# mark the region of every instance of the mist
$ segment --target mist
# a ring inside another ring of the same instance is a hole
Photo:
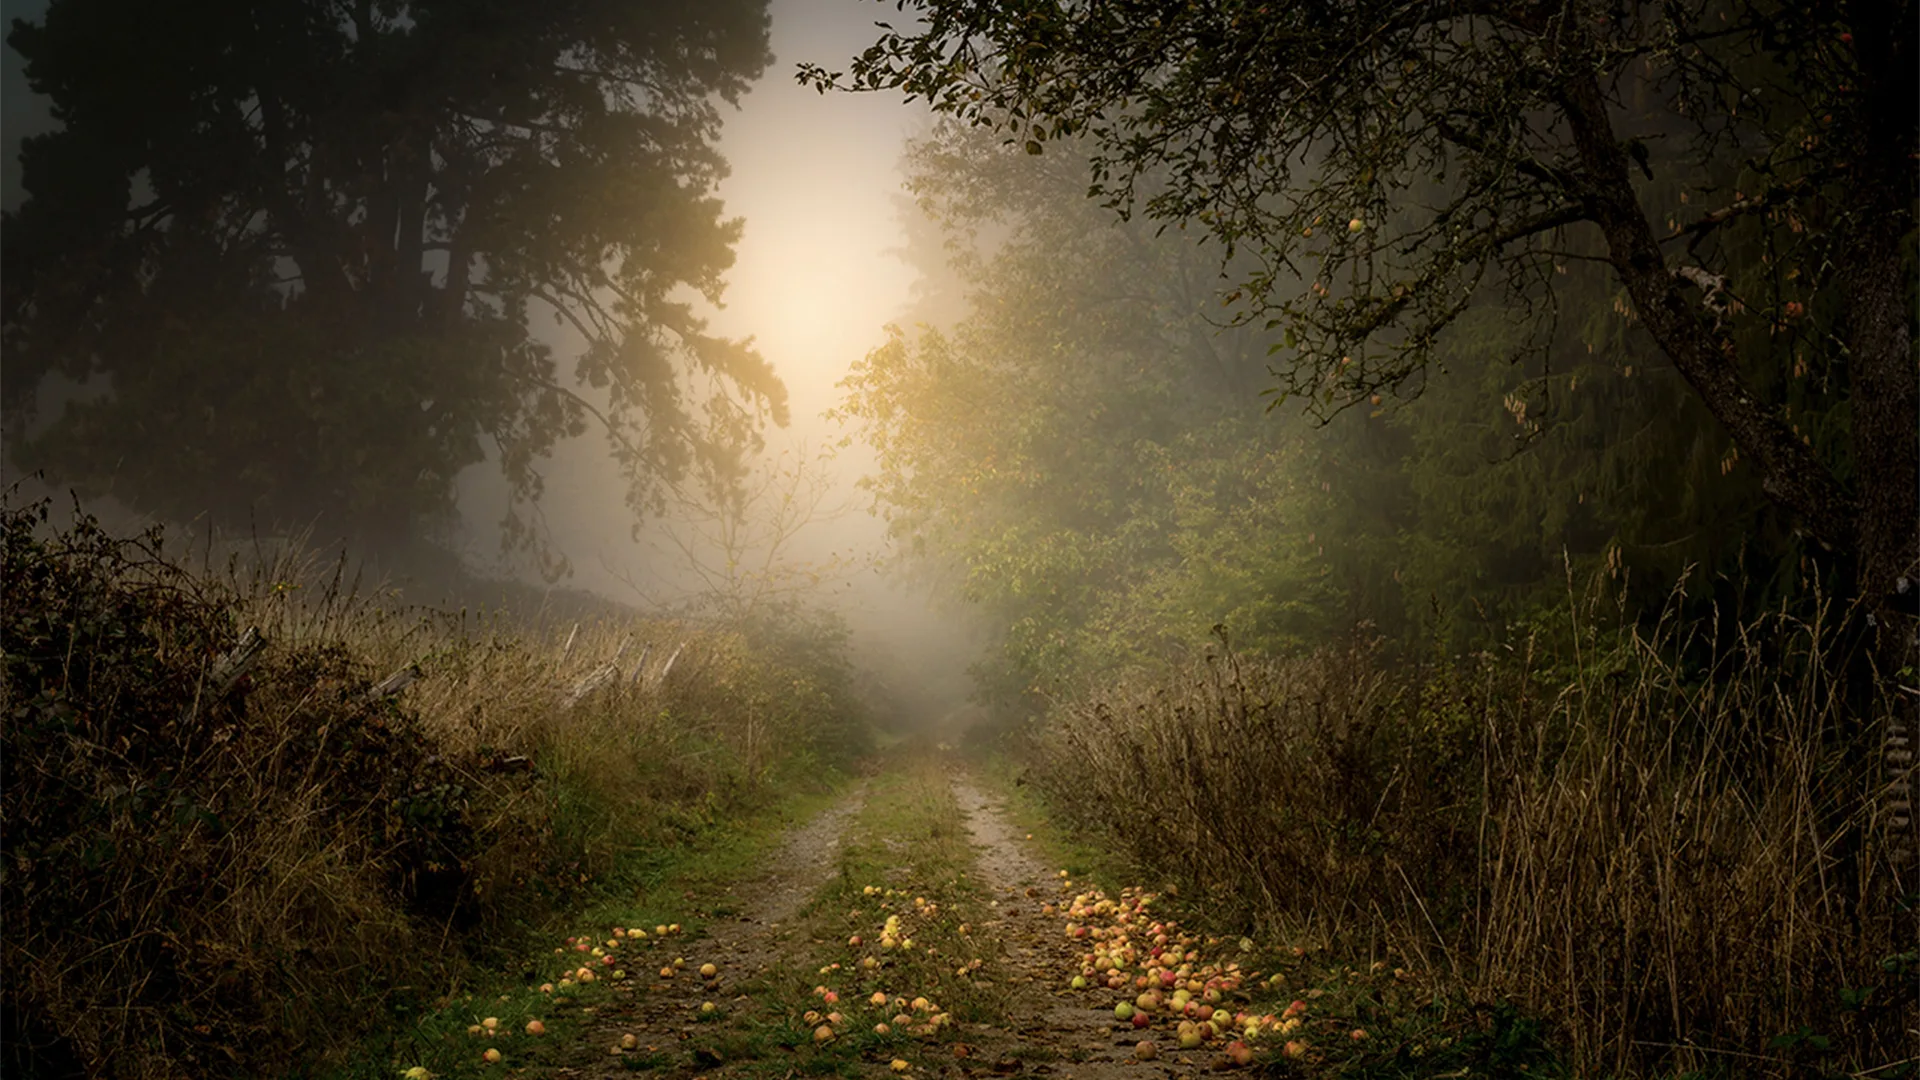
[[[1912,1055],[1920,613],[1920,372],[1913,359],[1920,196],[1920,2],[995,4],[964,0],[279,0],[254,4],[0,0],[12,22],[0,71],[0,702],[0,1071],[39,1076],[575,1076],[624,1066],[679,1077],[1126,1074],[1672,1076],[1892,1076]]]
[[[526,465],[542,489],[531,505],[508,488],[494,448],[453,477],[451,511],[432,528],[432,550],[447,552],[462,570],[410,546],[395,548],[333,533],[326,517],[252,518],[245,529],[215,525],[198,513],[155,511],[110,469],[93,471],[82,504],[124,533],[161,521],[188,546],[221,534],[235,550],[249,547],[241,532],[296,535],[323,556],[345,545],[365,579],[401,589],[412,601],[447,606],[525,605],[533,595],[550,611],[592,612],[603,602],[657,612],[697,610],[717,586],[707,571],[743,556],[777,578],[782,598],[820,606],[844,621],[861,665],[915,720],[930,721],[952,712],[969,694],[966,670],[981,642],[964,608],[904,574],[889,553],[883,516],[858,483],[873,464],[865,443],[825,414],[841,401],[838,384],[854,362],[884,341],[886,324],[919,318],[914,298],[936,288],[903,260],[904,216],[918,213],[902,194],[900,167],[907,140],[928,130],[927,111],[875,96],[822,95],[792,78],[799,62],[839,62],[860,49],[872,23],[861,5],[804,0],[774,4],[770,11],[772,61],[734,105],[722,105],[716,149],[727,165],[715,191],[725,217],[742,224],[716,302],[687,287],[677,297],[719,337],[752,342],[785,387],[787,422],[764,425],[744,467],[758,486],[799,468],[809,506],[776,524],[754,520],[722,550],[712,499],[687,490],[635,512],[627,503],[627,477],[596,424],[561,439]],[[23,139],[57,128],[44,99],[28,91],[19,53],[5,50],[5,206],[16,211],[24,198],[19,157]],[[37,437],[72,404],[111,397],[110,374],[83,381],[57,370],[42,376],[27,410],[9,410],[9,425]],[[53,495],[64,513],[66,485],[57,477],[24,475],[11,451],[0,477],[22,500]],[[573,326],[558,318],[533,322],[534,341],[563,358],[581,353],[587,342]],[[516,513],[539,551],[503,546],[502,520]],[[40,19],[45,3],[9,0],[6,19]],[[605,404],[604,395],[576,376],[570,388]]]

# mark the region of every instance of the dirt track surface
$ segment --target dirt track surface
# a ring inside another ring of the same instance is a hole
[[[727,1003],[741,982],[778,973],[790,960],[793,932],[791,922],[833,870],[843,831],[864,802],[866,785],[862,782],[827,810],[793,831],[760,873],[727,889],[714,905],[716,916],[703,937],[680,946],[693,964],[712,962],[724,973],[703,991],[706,1000]],[[632,1077],[637,1063],[657,1062],[663,1076],[684,1074],[682,1047],[699,1030],[685,990],[643,976],[617,989],[615,1002],[581,1010],[592,1015],[588,1034],[573,1061],[550,1068],[543,1075],[575,1077]],[[624,1056],[613,1052],[623,1035],[633,1034],[640,1044]],[[685,970],[677,980],[700,983],[696,970]],[[751,999],[733,1003],[751,1006]]]
[[[688,902],[709,915],[702,933],[647,944],[647,964],[658,965],[684,954],[687,966],[670,979],[639,969],[591,1005],[578,1005],[579,1037],[535,1066],[507,1070],[509,1076],[612,1078],[644,1073],[660,1080],[792,1080],[824,1072],[847,1076],[891,1077],[887,1053],[870,1052],[826,1062],[806,1049],[816,1020],[800,1021],[816,981],[845,985],[854,973],[821,967],[821,956],[847,955],[831,920],[853,914],[823,900],[842,865],[842,840],[866,807],[871,780],[792,833],[767,864],[750,877]],[[1085,884],[1065,882],[1059,870],[1040,863],[1030,839],[1014,827],[1002,801],[958,767],[927,770],[911,789],[920,797],[957,808],[965,823],[973,930],[966,946],[982,965],[967,984],[989,1007],[914,1045],[902,1079],[982,1080],[1022,1076],[1064,1080],[1158,1080],[1226,1067],[1218,1049],[1179,1051],[1160,1033],[1154,1060],[1135,1060],[1135,1046],[1145,1034],[1113,1019],[1114,991],[1067,989],[1082,964],[1085,945],[1064,935],[1064,902]],[[916,842],[912,835],[887,833],[881,847],[905,858]],[[698,966],[715,963],[718,977],[703,981]],[[715,1012],[701,1015],[703,1001],[714,1002]]]
[[[1042,865],[1007,819],[1003,804],[958,772],[950,776],[955,797],[965,813],[978,854],[978,872],[982,883],[994,892],[998,919],[987,928],[996,930],[1005,948],[1003,965],[1013,978],[1016,1006],[1006,1026],[990,1035],[995,1043],[1012,1043],[996,1056],[1030,1061],[1057,1054],[1058,1062],[1031,1065],[1029,1071],[1063,1080],[1107,1080],[1189,1075],[1223,1065],[1209,1052],[1164,1052],[1148,1063],[1132,1059],[1140,1035],[1115,1023],[1110,1013],[1090,1002],[1105,1002],[1111,997],[1062,990],[1062,984],[1078,966],[1079,951],[1062,936],[1060,919],[1043,914],[1043,903],[1060,898],[1058,870]]]

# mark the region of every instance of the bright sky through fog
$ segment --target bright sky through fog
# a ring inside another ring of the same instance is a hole
[[[915,273],[890,251],[904,243],[893,200],[902,190],[898,168],[905,141],[928,125],[925,108],[903,105],[898,95],[821,94],[794,81],[794,71],[805,60],[840,70],[878,35],[874,20],[896,14],[891,6],[866,0],[772,0],[772,64],[737,109],[724,109],[721,148],[732,170],[720,191],[727,217],[745,219],[721,310],[709,313],[710,330],[733,338],[750,337],[788,386],[792,420],[788,429],[767,431],[768,446],[775,451],[803,440],[813,450],[836,440],[842,431],[819,416],[840,399],[837,384],[853,363],[883,341],[885,324],[902,316],[911,296]],[[632,600],[609,566],[654,580],[669,568],[648,565],[656,556],[628,539],[632,521],[621,501],[621,484],[596,430],[548,459],[542,513],[551,536],[576,567],[573,584]],[[502,504],[491,473],[476,472],[462,488],[462,507],[473,535],[469,550],[484,561],[494,545],[492,528]],[[879,524],[862,512],[824,529],[810,530],[799,554],[807,558],[879,544]],[[840,486],[849,489],[868,463],[865,453],[848,453],[835,467]]]
[[[723,310],[713,320],[713,328],[733,336],[751,335],[790,387],[796,432],[814,440],[817,414],[837,400],[835,385],[852,362],[883,341],[883,325],[900,314],[909,298],[913,275],[889,250],[902,243],[891,198],[901,189],[897,167],[904,139],[925,127],[925,113],[892,95],[820,94],[793,81],[796,64],[810,60],[837,70],[878,35],[873,21],[894,13],[892,7],[863,0],[776,0],[772,6],[774,65],[725,123],[721,146],[733,169],[722,190],[728,214],[746,219]]]

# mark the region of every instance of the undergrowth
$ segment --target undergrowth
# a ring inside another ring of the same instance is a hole
[[[1169,882],[1219,926],[1256,929],[1365,972],[1377,964],[1438,974],[1427,1009],[1469,1002],[1479,1028],[1549,1041],[1578,1076],[1911,1076],[1920,936],[1912,891],[1873,815],[1886,778],[1880,749],[1897,690],[1893,678],[1861,679],[1836,620],[1768,616],[1718,636],[1668,620],[1651,629],[1607,628],[1581,611],[1571,630],[1412,670],[1391,667],[1365,642],[1290,661],[1247,657],[1222,646],[1187,671],[1114,683],[1055,709],[1029,749],[1027,777],[1068,825],[1108,838],[1138,870]],[[1395,1075],[1379,1040],[1329,1064],[1345,1075]]]
[[[481,964],[519,957],[544,925],[645,871],[648,851],[669,851],[789,790],[814,786],[861,747],[862,729],[844,665],[794,662],[774,637],[660,620],[528,629],[385,603],[294,559],[190,572],[166,551],[158,531],[130,540],[111,538],[89,519],[55,532],[39,506],[0,509],[0,650],[3,654],[0,905],[4,912],[4,1064],[7,1075],[146,1077],[280,1075],[341,1054],[372,1026],[431,1008]]]

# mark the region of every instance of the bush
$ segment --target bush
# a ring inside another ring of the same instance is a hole
[[[137,1077],[284,1074],[301,1055],[341,1047],[373,1022],[419,1004],[417,986],[447,987],[474,962],[514,953],[531,929],[599,887],[637,849],[674,845],[829,764],[849,723],[833,694],[795,688],[835,677],[764,661],[736,635],[641,619],[571,630],[554,640],[446,615],[380,605],[290,561],[217,575],[188,573],[164,556],[159,534],[117,541],[88,519],[54,535],[44,506],[0,511],[0,644],[4,657],[4,758],[0,760],[0,906],[5,912],[4,1048],[7,1074]],[[396,696],[379,678],[399,670],[424,676]]]
[[[1716,1067],[1789,1075],[1817,1056],[1836,1068],[1881,1065],[1904,1052],[1898,1017],[1914,1008],[1911,916],[1900,914],[1897,877],[1870,819],[1891,685],[1850,695],[1844,675],[1855,665],[1831,623],[1773,616],[1740,628],[1726,648],[1682,637],[1672,621],[1651,632],[1582,633],[1572,655],[1543,655],[1531,641],[1415,672],[1385,670],[1365,642],[1298,660],[1252,660],[1223,649],[1176,677],[1123,684],[1056,710],[1043,732],[1035,775],[1058,808],[1106,834],[1226,922],[1257,925],[1361,954],[1389,949],[1421,960],[1473,994],[1511,1000],[1552,1022],[1578,1070],[1628,1074]]]

